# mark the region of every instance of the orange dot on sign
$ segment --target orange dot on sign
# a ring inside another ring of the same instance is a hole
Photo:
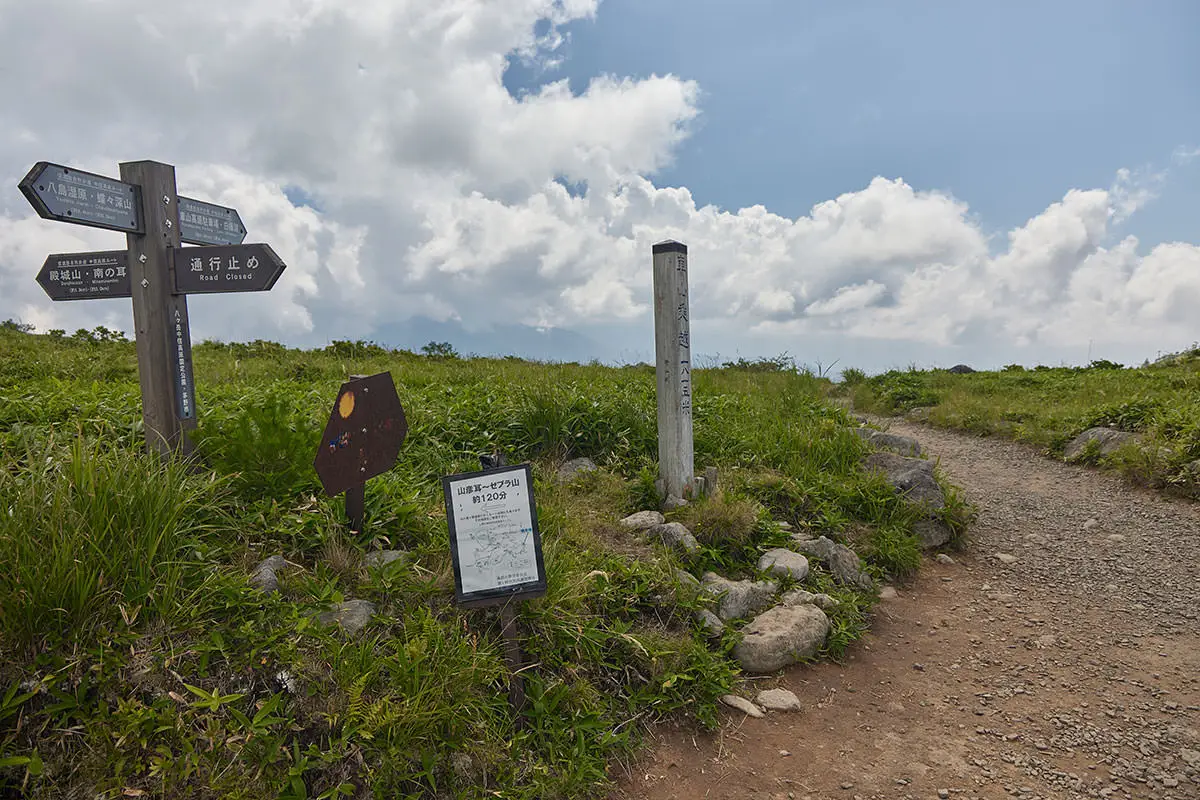
[[[348,418],[353,413],[355,402],[354,391],[347,391],[339,398],[338,405],[338,411],[340,416],[344,419]]]

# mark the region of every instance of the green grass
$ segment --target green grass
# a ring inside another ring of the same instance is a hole
[[[614,764],[636,754],[648,726],[669,716],[716,725],[717,699],[739,679],[727,642],[711,647],[692,618],[700,600],[678,588],[676,569],[752,577],[761,551],[788,543],[777,521],[858,545],[874,575],[904,579],[916,569],[915,514],[879,479],[860,468],[866,445],[846,431],[847,413],[826,402],[830,382],[780,365],[741,364],[694,372],[696,464],[721,467],[723,492],[675,514],[696,526],[702,552],[686,558],[635,541],[615,524],[622,515],[654,504],[656,431],[653,369],[461,358],[445,347],[420,355],[342,341],[322,351],[299,352],[268,342],[195,346],[199,422],[196,462],[162,464],[144,454],[134,348],[113,335],[37,336],[0,327],[0,796],[136,796],[216,798],[417,797],[576,798],[602,795]],[[549,591],[520,611],[526,655],[527,726],[518,731],[506,699],[507,677],[496,612],[455,607],[440,476],[478,468],[478,455],[495,451],[533,464]],[[310,464],[338,387],[350,374],[391,370],[408,417],[409,434],[396,467],[368,483],[365,532],[358,537],[344,526],[342,500],[321,494]],[[838,659],[867,626],[874,598],[839,588],[817,567],[806,585],[839,598],[824,656]],[[352,597],[371,600],[378,613],[352,640],[314,621],[327,604]],[[247,573],[260,558],[285,554],[280,593],[265,597],[247,587]],[[589,456],[603,468],[562,486],[553,477],[563,457]],[[362,567],[365,552],[378,546],[408,550],[412,557],[373,571]]]
[[[1099,425],[1139,434],[1144,446],[1125,449],[1106,460],[1106,465],[1118,470],[1135,483],[1192,497],[1200,497],[1200,472],[1196,466],[1200,453],[1200,349],[1195,348],[1140,368],[1125,368],[1103,360],[1086,367],[1024,368],[1014,364],[1000,371],[960,375],[941,370],[919,371],[892,371],[871,377],[853,370],[842,386],[858,409],[883,414],[900,414],[913,411],[932,424],[986,436],[997,434],[1028,443],[1059,457],[1067,444],[1082,431]]]

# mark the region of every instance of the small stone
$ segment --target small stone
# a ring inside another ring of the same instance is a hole
[[[398,550],[382,550],[369,552],[363,559],[365,565],[369,568],[376,568],[404,559],[409,555],[406,551]]]
[[[949,527],[939,520],[933,519],[922,519],[913,524],[913,531],[919,539],[923,549],[928,550],[943,546],[949,543],[952,537],[952,533]]]
[[[946,789],[942,788],[937,790],[937,795],[940,800],[947,800],[950,796],[950,792]]]
[[[1179,780],[1173,776],[1169,776],[1164,778],[1162,782],[1164,787],[1169,788],[1176,788],[1179,784]]]
[[[690,554],[699,550],[700,546],[686,526],[678,522],[671,522],[657,525],[648,530],[648,535],[658,540],[684,554]]]
[[[643,531],[652,528],[665,522],[665,518],[659,511],[647,510],[634,513],[620,520],[618,524],[625,529],[633,531]]]
[[[1089,531],[1099,526],[1099,521],[1095,518],[1089,518],[1083,525],[1083,530]]]
[[[690,573],[684,570],[680,569],[676,571],[676,578],[680,585],[690,590],[699,590],[701,585],[699,580]]]
[[[725,633],[725,624],[718,616],[708,609],[700,609],[695,612],[695,618],[700,624],[707,637],[714,639],[718,639]]]
[[[760,571],[767,572],[777,577],[790,577],[798,581],[802,581],[808,576],[810,569],[809,562],[805,556],[784,548],[774,548],[764,553],[760,558],[757,565]]]
[[[278,580],[276,572],[286,566],[286,560],[280,555],[273,555],[257,564],[248,581],[252,587],[262,592],[270,594],[279,591]]]
[[[802,707],[797,696],[789,690],[780,688],[761,690],[755,698],[756,704],[768,710],[775,711],[800,711]]]
[[[719,698],[722,703],[734,709],[739,710],[751,717],[756,718],[761,718],[765,716],[763,711],[748,700],[737,695],[727,694]]]
[[[897,590],[892,585],[886,585],[881,588],[879,595],[880,599],[885,600],[895,599],[899,596]]]
[[[875,586],[874,579],[865,572],[860,558],[852,549],[822,536],[811,540],[801,540],[797,537],[792,537],[795,547],[808,556],[818,559],[827,566],[840,583],[866,591],[872,591]]]
[[[572,459],[562,464],[557,472],[557,476],[560,481],[567,482],[579,476],[580,474],[597,471],[599,467],[589,458],[584,457]]]
[[[685,506],[689,505],[688,500],[675,496],[668,496],[663,505],[663,509],[668,511]]]
[[[322,625],[328,625],[339,624],[347,634],[352,635],[356,634],[364,628],[375,611],[375,605],[369,601],[357,599],[336,604],[331,610],[321,613],[317,618]]]
[[[944,553],[940,553],[935,556],[937,562],[941,564],[948,565],[954,565],[955,563],[952,557]]]
[[[1016,557],[1010,554],[1002,553],[995,553],[993,557],[1005,565],[1016,563],[1017,559]]]
[[[771,581],[729,580],[713,572],[708,572],[703,575],[701,591],[706,595],[716,601],[716,615],[726,621],[743,618],[767,608],[773,604],[774,595],[778,589],[778,583]]]

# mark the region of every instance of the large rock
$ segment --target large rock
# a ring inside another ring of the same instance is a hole
[[[734,657],[746,672],[759,674],[772,672],[816,655],[829,633],[831,623],[825,613],[812,604],[792,607],[777,606],[759,615],[742,630],[742,639],[733,650]]]
[[[580,474],[588,472],[593,472],[598,469],[597,465],[589,458],[584,457],[569,460],[562,464],[558,470],[557,474],[558,480],[566,482],[572,480]]]
[[[1069,442],[1064,450],[1064,458],[1070,462],[1081,457],[1090,442],[1097,442],[1099,447],[1098,453],[1103,457],[1111,454],[1127,443],[1140,441],[1140,437],[1135,434],[1104,427],[1095,427],[1085,431]]]
[[[626,517],[620,520],[618,524],[625,529],[633,531],[643,531],[665,523],[665,518],[660,512],[650,510],[637,512]]]
[[[913,531],[919,538],[924,549],[931,549],[943,546],[949,543],[952,537],[951,530],[941,521],[933,519],[923,519],[916,522],[913,527]]]
[[[757,566],[760,571],[767,572],[777,577],[790,577],[798,581],[802,581],[808,576],[810,568],[807,558],[803,555],[784,548],[774,548],[764,553],[760,558]]]
[[[279,591],[277,572],[286,566],[286,561],[282,555],[273,555],[257,564],[248,581],[252,587],[262,592],[270,594]]]
[[[840,583],[869,592],[874,590],[874,581],[863,569],[862,562],[854,551],[821,535],[818,539],[794,539],[795,547],[802,552],[821,561]]]
[[[317,619],[323,625],[340,625],[345,632],[350,635],[356,634],[364,628],[376,610],[374,604],[365,600],[357,599],[338,603],[331,610],[321,613]]]
[[[701,590],[704,594],[717,600],[716,614],[721,620],[726,621],[743,618],[772,605],[779,584],[773,581],[731,581],[713,572],[707,572],[702,578]]]
[[[956,374],[970,374],[977,371],[965,364],[958,364],[948,369],[948,372]]]
[[[678,522],[671,522],[654,526],[648,530],[648,534],[680,552],[684,554],[692,554],[700,549],[698,542],[686,526]]]
[[[895,490],[909,501],[926,505],[932,509],[942,509],[945,504],[945,497],[934,476],[933,463],[922,459],[907,457],[888,452],[876,452],[866,457],[865,464],[868,470],[882,472]]]
[[[869,428],[862,427],[851,430],[877,450],[887,450],[906,456],[916,457],[922,455],[922,447],[916,439]]]

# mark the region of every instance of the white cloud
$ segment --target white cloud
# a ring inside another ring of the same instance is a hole
[[[34,160],[47,159],[115,175],[117,160],[152,157],[175,163],[181,192],[238,207],[255,241],[270,242],[290,266],[271,294],[192,298],[195,337],[349,339],[417,315],[474,327],[513,322],[545,327],[626,326],[649,317],[651,243],[671,236],[689,244],[693,307],[698,339],[704,326],[787,339],[830,332],[868,340],[936,343],[1065,344],[1096,339],[1159,345],[1166,337],[1195,335],[1190,311],[1200,300],[1200,250],[1188,243],[1160,244],[1143,253],[1132,237],[1113,243],[1114,228],[1155,197],[1165,173],[1119,170],[1108,189],[1074,189],[1003,238],[986,233],[962,199],[881,176],[789,220],[758,205],[733,212],[697,206],[686,187],[657,187],[649,178],[669,162],[700,112],[700,87],[673,75],[597,77],[577,95],[561,80],[514,98],[501,82],[508,55],[548,69],[563,56],[563,24],[597,14],[598,0],[363,0],[212,0],[206,4],[0,0],[0,74],[6,101],[0,112],[0,178],[11,188]],[[125,301],[51,303],[32,280],[47,252],[120,247],[121,236],[34,219],[15,189],[0,196],[0,317],[18,316],[44,327],[131,326]],[[283,190],[294,185],[315,198],[319,210],[291,205]],[[1181,148],[1173,160],[1183,165],[1196,154]],[[573,195],[558,180],[588,187]]]

